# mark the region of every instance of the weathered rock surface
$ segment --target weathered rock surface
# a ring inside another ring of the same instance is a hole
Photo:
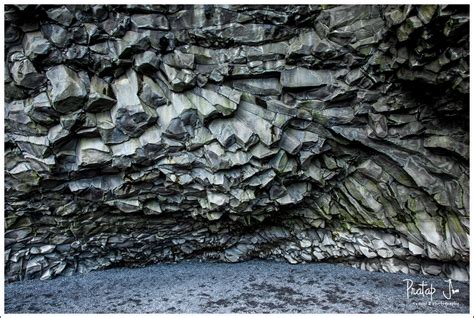
[[[458,280],[468,280],[469,240],[469,19],[467,6],[318,6],[217,6],[150,5],[114,6],[7,6],[5,10],[6,47],[5,94],[5,256],[7,281],[68,275],[114,266],[131,266],[190,258],[215,259],[232,262],[254,258],[285,259],[291,263],[330,261],[349,263],[367,270],[442,275]]]

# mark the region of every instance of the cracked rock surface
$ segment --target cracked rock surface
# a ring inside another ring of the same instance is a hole
[[[254,258],[285,259],[291,264],[324,261],[348,263],[366,270],[439,275],[462,281],[469,280],[469,6],[425,5],[416,6],[230,5],[177,5],[77,6],[6,5],[5,12],[5,247],[6,281],[49,278],[117,266],[134,266],[193,258],[237,262]]]

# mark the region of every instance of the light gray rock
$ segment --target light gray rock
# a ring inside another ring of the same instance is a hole
[[[62,7],[57,7],[51,8],[46,11],[48,18],[49,18],[65,26],[70,26],[73,20],[74,20],[74,16],[73,14],[67,7],[61,6]]]
[[[141,32],[127,31],[124,36],[113,42],[114,46],[115,54],[120,58],[125,59],[130,58],[133,54],[140,53],[146,50],[150,45],[149,32]]]
[[[166,64],[162,64],[162,69],[168,80],[169,85],[171,90],[177,92],[181,92],[188,89],[193,88],[196,84],[196,74],[190,70],[186,69],[177,69]]]
[[[146,51],[140,54],[139,54],[134,57],[134,65],[137,70],[138,71],[144,73],[150,73],[157,70],[158,69],[159,61],[158,57],[155,53],[148,51]]]
[[[167,19],[164,15],[158,14],[135,14],[130,17],[131,22],[136,28],[149,29],[165,30],[169,30],[169,24]]]
[[[45,136],[29,136],[15,135],[11,137],[18,146],[21,151],[29,154],[35,157],[44,158],[48,156],[50,152],[49,143],[49,139]]]
[[[111,110],[112,119],[116,127],[131,137],[137,137],[151,124],[156,121],[157,115],[154,109],[141,102],[138,96],[139,84],[139,80],[136,73],[130,69],[127,73],[115,81],[112,85],[117,102]]]
[[[116,102],[115,96],[109,84],[104,80],[99,77],[95,76],[91,78],[90,88],[90,92],[86,103],[84,109],[89,112],[101,112],[106,111],[111,109]]]
[[[25,56],[32,60],[34,60],[41,56],[47,55],[51,48],[51,44],[43,35],[39,30],[35,32],[29,32],[24,35],[23,40],[23,47]]]
[[[22,59],[13,63],[10,71],[12,75],[13,79],[17,85],[32,89],[37,88],[45,82],[45,78],[44,74],[38,73],[38,72],[31,61],[27,59]]]
[[[309,87],[314,87],[326,85],[333,85],[336,79],[334,71],[326,70],[313,70],[305,68],[299,67],[289,69],[282,72],[280,80],[282,86],[290,88]]]
[[[76,152],[76,161],[79,167],[84,167],[109,163],[111,159],[110,149],[103,142],[100,138],[84,138],[78,141]]]
[[[239,90],[243,91],[248,92],[254,95],[262,95],[266,96],[271,95],[280,95],[282,88],[280,83],[278,79],[274,78],[259,78],[253,79],[237,80],[232,83],[233,87]]]
[[[235,142],[242,146],[246,147],[254,141],[253,132],[243,123],[235,118],[230,119],[217,119],[211,122],[209,126],[209,130],[214,136],[220,142],[222,146],[227,148],[232,146]]]
[[[47,24],[42,26],[42,32],[47,39],[55,45],[62,48],[65,47],[69,39],[70,35],[65,28],[59,25],[53,24]]]
[[[75,71],[63,65],[59,65],[53,67],[46,72],[46,76],[51,86],[51,89],[48,94],[54,108],[59,112],[66,113],[80,109],[85,102],[88,94],[85,82]]]
[[[191,70],[195,68],[195,55],[190,53],[185,53],[181,51],[177,50],[172,53],[168,54],[163,57],[163,62],[168,65],[177,68],[184,68],[189,69]]]
[[[165,96],[165,93],[157,83],[153,81],[153,79],[147,76],[143,76],[143,80],[141,88],[139,95],[140,100],[148,106],[154,108],[164,105],[168,102]]]

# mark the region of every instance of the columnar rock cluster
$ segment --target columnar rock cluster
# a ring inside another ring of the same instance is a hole
[[[5,219],[6,281],[47,278],[116,266],[133,266],[192,258],[233,262],[254,258],[285,259],[289,262],[343,262],[369,270],[443,275],[458,280],[468,280],[469,236],[469,63],[469,19],[467,6],[322,6],[141,5],[119,6],[10,6],[5,7]]]

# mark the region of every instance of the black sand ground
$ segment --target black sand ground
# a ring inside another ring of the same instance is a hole
[[[443,278],[397,274],[367,272],[343,265],[327,264],[304,264],[292,265],[285,263],[265,261],[253,261],[233,264],[225,263],[203,263],[191,261],[177,264],[160,264],[138,269],[119,268],[45,281],[26,281],[5,285],[5,313],[230,313],[415,313],[469,313],[469,284],[453,281],[453,287],[460,290],[450,300],[444,299],[443,290],[448,297],[448,285]],[[430,297],[413,295],[407,300],[406,283],[403,279],[410,279],[416,284],[424,282],[436,288],[433,298],[434,304],[428,304]]]

